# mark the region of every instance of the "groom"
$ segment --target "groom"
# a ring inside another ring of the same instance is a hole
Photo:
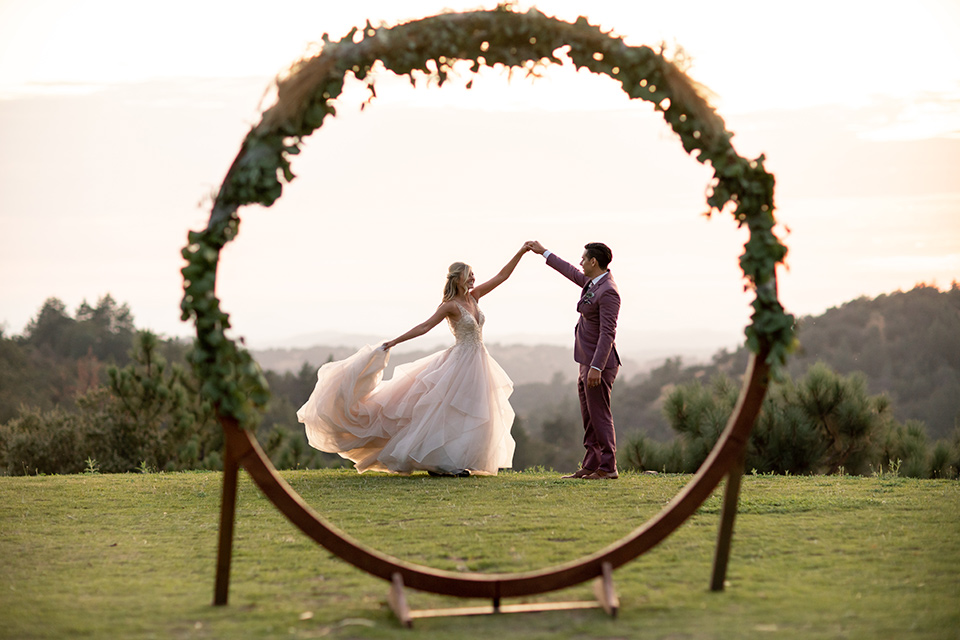
[[[616,461],[616,440],[610,400],[612,386],[621,364],[615,346],[616,327],[621,301],[618,289],[608,269],[612,256],[611,250],[603,243],[587,243],[580,262],[582,272],[546,249],[536,240],[525,243],[532,251],[545,256],[548,265],[583,289],[577,308],[580,318],[575,330],[574,360],[580,365],[578,388],[584,431],[584,445],[586,452],[579,470],[562,478],[603,479],[618,479]]]

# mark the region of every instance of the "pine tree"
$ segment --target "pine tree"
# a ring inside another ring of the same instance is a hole
[[[748,444],[745,468],[762,473],[836,473],[841,470],[854,474],[869,473],[872,466],[878,466],[884,450],[899,452],[901,460],[909,460],[909,473],[923,476],[929,465],[922,453],[927,450],[922,425],[912,424],[898,437],[888,438],[891,420],[889,400],[883,395],[869,396],[864,377],[857,373],[841,376],[819,362],[797,384],[788,377],[771,383]],[[699,380],[678,386],[668,395],[663,408],[664,415],[678,436],[672,443],[661,445],[642,437],[632,439],[621,458],[626,467],[688,473],[698,469],[718,440],[731,415],[739,392],[732,379],[719,373],[706,388]]]
[[[151,331],[139,331],[135,348],[131,354],[132,362],[124,368],[112,367],[108,370],[109,384],[77,400],[82,413],[97,426],[92,434],[102,471],[113,472],[131,471],[143,467],[162,469],[199,468],[214,461],[207,458],[222,446],[222,434],[208,406],[199,399],[195,385],[179,365],[170,366],[158,352],[159,340]]]

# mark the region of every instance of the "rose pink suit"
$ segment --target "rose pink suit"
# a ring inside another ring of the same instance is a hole
[[[575,329],[574,359],[580,366],[578,388],[584,431],[584,446],[586,450],[582,465],[583,469],[596,470],[611,473],[616,471],[616,437],[610,402],[612,386],[621,364],[615,345],[616,328],[621,301],[618,289],[609,271],[599,282],[588,289],[591,279],[575,267],[551,253],[547,258],[548,265],[582,288],[581,298],[577,305],[580,317]],[[591,388],[586,385],[587,376],[592,366],[601,369],[601,385]]]

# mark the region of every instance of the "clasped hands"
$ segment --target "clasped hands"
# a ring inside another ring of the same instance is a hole
[[[523,247],[527,250],[541,255],[546,251],[542,244],[537,241],[533,240],[524,243]]]

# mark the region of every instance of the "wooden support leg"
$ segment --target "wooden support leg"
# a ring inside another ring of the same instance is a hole
[[[405,598],[403,581],[400,572],[395,572],[392,576],[391,586],[388,598],[389,605],[402,625],[409,628],[412,628],[412,619],[408,605]]]
[[[236,453],[236,447],[231,445],[231,438],[226,438],[223,465],[223,483],[221,501],[221,514],[214,600],[213,604],[220,606],[227,604],[229,587],[232,553],[233,532],[235,519],[239,463]]]
[[[594,587],[594,592],[597,599],[604,610],[610,616],[615,617],[619,607],[619,600],[616,594],[612,578],[612,565],[608,562],[602,563],[602,575],[595,580]]]
[[[721,514],[721,520],[719,529],[710,589],[713,591],[722,591],[724,586],[735,520],[737,514],[739,495],[745,460],[745,451],[733,466],[727,476]]]

